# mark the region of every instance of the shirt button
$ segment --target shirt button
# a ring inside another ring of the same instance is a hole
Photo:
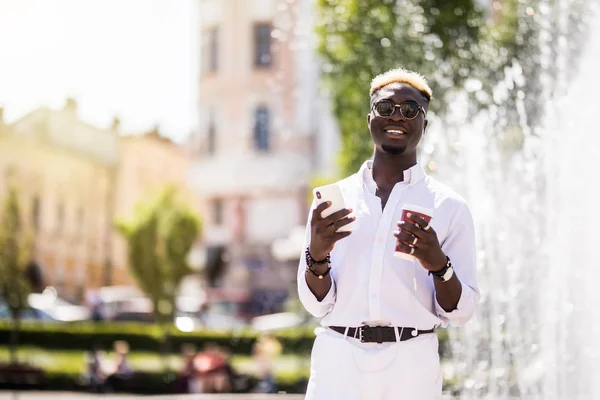
[[[383,237],[378,237],[377,241],[379,242],[377,243],[383,243],[384,241]]]

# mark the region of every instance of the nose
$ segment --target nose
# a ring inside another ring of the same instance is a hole
[[[395,107],[393,112],[388,118],[394,121],[401,121],[405,120],[405,119],[401,113],[399,107]]]

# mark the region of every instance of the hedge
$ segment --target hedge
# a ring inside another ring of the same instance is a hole
[[[159,326],[151,324],[129,323],[87,323],[43,324],[27,322],[22,324],[19,336],[19,344],[50,349],[79,350],[90,350],[94,345],[106,350],[110,350],[116,340],[123,340],[128,342],[132,351],[158,351],[162,345],[162,338]],[[260,336],[259,332],[249,330],[233,331],[219,331],[209,330],[190,332],[182,332],[173,327],[169,336],[170,350],[174,353],[180,352],[181,345],[188,343],[193,344],[200,348],[207,343],[217,344],[226,348],[232,353],[246,355],[250,354],[255,341]],[[313,329],[303,328],[278,332],[277,336],[282,344],[285,353],[306,353],[310,351],[314,338]],[[11,325],[7,322],[0,322],[0,343],[9,343]]]
[[[86,322],[82,323],[56,324],[22,323],[18,344],[51,349],[78,350],[90,350],[94,345],[106,350],[112,349],[113,343],[117,340],[127,341],[132,351],[158,351],[163,343],[159,326],[151,324],[129,323],[99,323]],[[178,354],[183,344],[188,343],[196,345],[199,349],[208,343],[220,345],[227,349],[233,354],[247,355],[251,354],[253,346],[260,333],[252,330],[228,331],[219,331],[209,330],[190,332],[182,332],[173,327],[170,336],[170,351]],[[275,334],[282,344],[284,353],[305,354],[310,352],[314,339],[314,328],[300,328],[279,331]],[[9,343],[10,333],[10,324],[6,322],[0,322],[0,343]],[[447,334],[447,330],[438,330],[441,354],[445,353]]]
[[[89,389],[85,383],[81,380],[81,374],[77,374],[65,372],[44,372],[40,381],[35,383],[29,382],[8,382],[0,379],[0,390],[32,390],[55,391],[88,391]],[[133,380],[126,388],[122,388],[119,392],[150,395],[172,394],[175,384],[176,374],[165,372],[143,372],[136,375]],[[275,377],[277,386],[279,391],[290,393],[304,393],[308,379],[304,374],[283,374]],[[240,393],[247,392],[257,384],[256,378],[248,376],[249,380],[247,383],[249,387],[234,391]]]

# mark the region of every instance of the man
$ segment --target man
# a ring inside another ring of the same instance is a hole
[[[316,317],[323,317],[312,351],[311,372],[306,398],[311,400],[396,399],[424,400],[441,398],[442,380],[435,327],[465,324],[473,314],[479,299],[475,270],[476,251],[472,216],[466,202],[452,190],[427,175],[417,160],[417,147],[427,127],[426,113],[433,94],[425,79],[417,73],[395,68],[373,79],[370,90],[370,110],[367,121],[375,149],[373,159],[365,162],[357,173],[339,182],[346,208],[322,219],[321,214],[330,204],[324,203],[312,209],[307,226],[306,241],[298,272],[298,288],[300,299],[307,310]],[[406,203],[434,210],[430,223],[414,213],[410,214],[408,223],[400,223],[401,209]],[[415,256],[414,261],[394,257],[396,250]],[[351,232],[337,231],[350,223]]]

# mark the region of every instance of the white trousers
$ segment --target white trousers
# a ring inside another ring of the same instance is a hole
[[[355,339],[346,337],[336,332],[326,329],[318,333],[312,349],[310,377],[305,400],[438,400],[442,398],[442,376],[438,352],[438,340],[435,334],[422,335],[404,342],[392,343],[361,343]]]

